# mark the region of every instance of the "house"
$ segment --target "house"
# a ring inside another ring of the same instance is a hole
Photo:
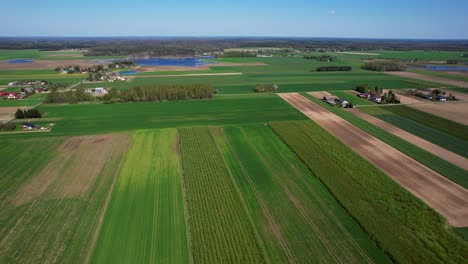
[[[437,98],[437,101],[443,102],[447,101],[447,98],[443,95],[437,95],[436,100]]]
[[[371,99],[373,102],[380,103],[382,102],[382,98],[383,97],[379,96],[376,95],[371,98]]]
[[[18,93],[12,92],[11,93],[7,93],[9,94],[5,97],[8,99],[19,99],[19,98],[17,94]]]
[[[31,123],[24,123],[22,127],[22,128],[29,129],[30,129],[30,130],[35,128],[36,127],[35,124]]]
[[[334,100],[338,103],[339,106],[343,108],[347,108],[349,104],[349,102],[344,99],[340,98]]]
[[[371,97],[372,96],[368,93],[359,93],[357,96],[364,99],[370,99]]]
[[[10,93],[6,92],[0,92],[0,96],[3,97],[5,97]]]
[[[16,82],[12,82],[8,83],[8,86],[17,86],[18,84],[17,80]]]

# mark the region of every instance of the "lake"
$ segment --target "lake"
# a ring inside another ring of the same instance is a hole
[[[202,58],[156,58],[142,59],[138,59],[134,60],[135,64],[141,66],[169,66],[190,67],[194,67],[212,64],[216,64],[216,62],[212,62],[204,60],[204,59],[209,58],[211,57],[204,57]]]
[[[134,75],[139,73],[139,71],[131,70],[127,70],[129,71],[120,71],[119,73],[122,75]]]
[[[13,60],[9,60],[6,62],[13,64],[17,64],[30,63],[34,62],[33,60],[29,59],[11,59]]]
[[[451,66],[433,65],[427,65],[426,64],[425,69],[429,70],[438,71],[468,71],[468,66]]]

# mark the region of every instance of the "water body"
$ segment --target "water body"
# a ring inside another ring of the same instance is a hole
[[[8,63],[13,64],[22,64],[35,62],[33,60],[29,59],[11,59],[13,60],[8,60]]]
[[[426,64],[425,69],[435,71],[468,71],[468,66],[451,66],[433,65],[427,65]]]
[[[203,57],[201,58],[156,58],[142,59],[138,59],[134,60],[135,64],[141,66],[169,66],[190,67],[194,67],[213,64],[216,64],[216,62],[205,61],[204,59],[208,59],[212,57]]]
[[[139,73],[139,71],[131,70],[127,70],[129,71],[120,71],[119,73],[122,75],[134,75]]]

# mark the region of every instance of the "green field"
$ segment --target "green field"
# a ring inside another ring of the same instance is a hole
[[[201,100],[157,103],[96,104],[60,105],[41,105],[38,109],[46,114],[45,118],[58,118],[52,134],[91,134],[115,131],[122,131],[138,129],[212,125],[226,125],[256,123],[264,123],[269,121],[292,120],[306,119],[303,115],[276,95],[272,94],[262,94],[250,96],[221,96],[211,100]]]
[[[84,53],[76,51],[41,51],[33,49],[27,50],[0,50],[0,61],[4,60],[19,59],[54,60],[62,60],[85,59],[114,59],[123,58],[126,56],[92,56],[86,57],[82,56]]]
[[[391,107],[386,108],[382,107],[364,107],[359,109],[364,112],[372,115],[380,119],[428,141],[460,155],[468,158],[468,141],[462,139],[439,129],[433,128],[438,126],[442,123],[437,123],[436,119],[430,127],[422,122],[431,122],[416,119],[417,121],[413,120],[401,115],[392,112],[387,109]],[[405,115],[412,115],[416,116],[419,114],[411,110],[405,113],[405,108],[398,108],[401,110],[394,110],[397,111],[404,112]],[[423,112],[422,116],[426,116]],[[400,107],[398,106],[390,106],[393,107]],[[443,123],[447,123],[448,121]]]
[[[109,262],[114,263],[188,263],[189,259],[188,243],[185,222],[181,183],[181,166],[178,153],[178,137],[176,129],[166,129],[168,130],[140,131],[133,133],[133,144],[126,157],[112,195],[92,258],[92,262],[97,263]]]
[[[380,51],[370,51],[380,54],[374,57],[385,59],[392,59],[411,60],[434,61],[459,60],[460,61],[468,61],[468,57],[461,57],[465,52],[443,51],[384,51],[378,50]]]
[[[352,262],[385,263],[389,261],[386,257],[336,201],[322,184],[302,163],[274,133],[268,126],[262,125],[239,127],[227,127],[223,129],[211,129],[228,163],[240,191],[245,198],[256,225],[257,230],[261,233],[270,254],[270,260],[274,263],[283,263],[292,262],[305,263],[309,261],[328,263],[335,262],[347,263]]]
[[[342,205],[379,244],[384,251],[389,253],[396,262],[403,263],[457,263],[466,261],[466,243],[446,228],[446,221],[438,214],[408,192],[381,171],[312,121],[298,121],[296,122],[275,122],[270,124],[273,128],[310,169],[326,186]]]
[[[409,70],[412,72],[437,77],[445,78],[458,81],[463,81],[468,82],[468,75],[459,75],[442,72],[438,71],[422,70]]]
[[[91,251],[90,246],[95,235],[103,209],[103,205],[108,195],[129,142],[125,135],[117,136],[94,136],[73,138],[25,139],[12,141],[6,140],[1,142],[2,148],[0,155],[2,162],[2,172],[0,176],[0,237],[2,238],[0,246],[0,263],[83,263]]]
[[[190,229],[190,237],[192,245],[193,258],[195,263],[265,263],[265,253],[258,241],[254,227],[235,184],[216,144],[208,128],[186,128],[179,130],[181,154],[183,160],[184,180]]]
[[[446,133],[464,140],[468,142],[468,126],[437,116],[406,106],[402,106],[386,107],[381,107],[384,109],[391,112],[428,126]]]
[[[444,176],[466,188],[468,188],[468,179],[466,176],[468,172],[461,168],[447,161],[440,157],[426,151],[399,137],[394,135],[389,132],[366,121],[340,108],[334,107],[322,102],[307,94],[303,93],[302,95],[306,97],[354,125],[373,136],[379,139],[403,153]]]

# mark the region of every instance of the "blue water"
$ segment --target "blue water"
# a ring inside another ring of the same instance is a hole
[[[450,66],[432,65],[426,65],[425,69],[436,71],[468,71],[468,66]]]
[[[139,73],[139,71],[129,70],[127,71],[120,71],[119,73],[122,75],[134,75]]]
[[[15,64],[31,63],[34,62],[33,60],[29,59],[11,59],[13,60],[8,60],[8,63]]]
[[[136,65],[145,66],[177,66],[194,67],[212,64],[213,64],[217,63],[215,62],[204,61],[205,58],[212,58],[210,57],[204,57],[202,58],[204,59],[196,58],[160,58],[142,59],[138,59],[134,61]]]

